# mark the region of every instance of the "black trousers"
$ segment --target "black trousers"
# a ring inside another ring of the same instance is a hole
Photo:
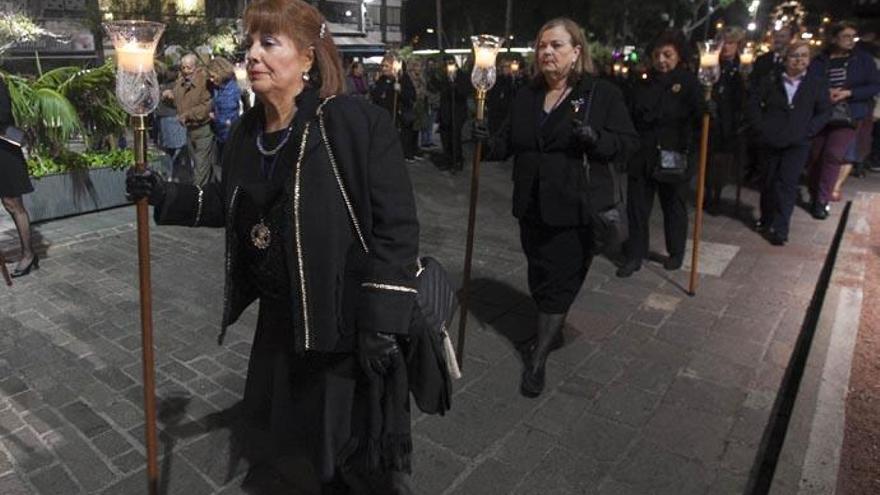
[[[763,149],[759,152],[763,181],[760,199],[761,223],[769,226],[777,234],[783,237],[787,237],[789,232],[790,220],[796,200],[799,180],[808,159],[810,148],[808,144],[803,144],[780,149]]]
[[[588,226],[558,227],[548,226],[532,215],[528,215],[520,221],[521,243],[528,262],[528,281],[530,292],[540,312],[555,314],[566,313],[573,302],[585,279],[592,260],[592,242],[591,231]]]
[[[627,208],[629,224],[629,238],[625,247],[629,261],[641,261],[647,257],[650,243],[650,219],[653,206],[655,193],[659,196],[661,208],[663,213],[666,250],[670,257],[684,256],[686,243],[688,216],[686,202],[689,182],[685,181],[671,183],[659,182],[649,177],[628,175]]]
[[[439,129],[441,136],[443,151],[449,167],[456,170],[461,170],[463,167],[462,130],[465,118],[457,118],[453,123],[441,123]]]
[[[418,147],[417,142],[418,136],[418,132],[410,126],[401,126],[399,130],[400,139],[404,157],[407,159],[411,159],[415,158]]]

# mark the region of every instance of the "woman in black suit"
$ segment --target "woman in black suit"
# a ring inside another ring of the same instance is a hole
[[[772,72],[755,81],[747,106],[747,116],[759,147],[759,158],[764,177],[760,201],[761,215],[755,227],[758,231],[764,233],[772,244],[780,246],[785,244],[788,238],[790,219],[797,196],[798,181],[806,164],[810,149],[810,139],[823,129],[830,115],[831,105],[827,84],[822,78],[806,72],[810,62],[810,45],[804,41],[796,41],[786,47],[783,53],[784,72]]]
[[[690,153],[695,151],[696,133],[703,108],[702,90],[695,74],[686,67],[687,53],[685,42],[680,32],[666,32],[656,40],[651,51],[653,66],[646,79],[640,81],[633,87],[630,101],[632,118],[641,139],[640,147],[628,164],[627,204],[629,223],[629,238],[625,246],[626,260],[617,271],[618,277],[629,277],[639,269],[649,250],[649,225],[655,194],[659,195],[664,218],[664,231],[668,256],[663,265],[668,270],[676,270],[682,266],[686,242],[688,213],[686,197],[693,168],[688,166]],[[661,161],[661,151],[671,160]],[[660,168],[663,162],[669,168]]]
[[[304,0],[256,0],[245,9],[248,78],[260,102],[243,115],[231,133],[223,158],[222,181],[204,187],[162,182],[152,173],[132,174],[126,185],[131,196],[149,198],[159,224],[225,228],[227,251],[222,329],[234,323],[250,304],[259,298],[259,315],[249,362],[243,401],[243,414],[250,428],[248,440],[258,443],[246,485],[257,481],[256,472],[276,471],[289,486],[271,493],[354,493],[396,495],[412,493],[406,474],[410,471],[411,440],[406,366],[397,339],[406,339],[415,303],[418,233],[414,196],[390,114],[360,98],[341,96],[344,76],[339,55],[322,14]]]
[[[20,239],[21,253],[18,263],[11,273],[11,278],[19,277],[29,274],[31,270],[39,268],[39,260],[32,248],[31,239],[30,220],[21,196],[34,190],[29,178],[27,166],[20,147],[0,139],[0,199],[7,212],[12,216]],[[14,125],[11,101],[6,81],[0,76],[0,133],[8,127]]]
[[[595,212],[604,210],[615,204],[611,162],[623,161],[637,143],[637,136],[630,121],[622,94],[614,85],[591,76],[592,63],[582,29],[570,19],[560,18],[548,22],[539,31],[536,43],[535,76],[531,84],[519,90],[511,105],[507,122],[497,134],[490,137],[484,123],[477,127],[476,138],[487,138],[488,158],[498,160],[514,155],[513,215],[519,219],[522,246],[527,258],[529,288],[538,308],[538,325],[536,338],[527,349],[520,393],[529,397],[539,396],[544,387],[545,361],[560,336],[566,315],[586,276],[593,257],[591,219]]]
[[[395,55],[389,53],[383,58],[381,66],[381,74],[370,90],[370,98],[373,103],[387,110],[392,119],[399,129],[400,137],[405,159],[409,162],[415,161],[417,148],[416,133],[413,127],[415,120],[415,113],[414,108],[417,96],[414,84],[406,69],[405,65],[402,61],[399,72],[395,71],[395,63],[399,61]]]

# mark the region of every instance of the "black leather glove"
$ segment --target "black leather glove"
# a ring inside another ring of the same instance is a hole
[[[143,172],[138,172],[133,168],[129,168],[126,173],[126,192],[129,198],[135,201],[145,197],[147,198],[150,205],[156,206],[162,204],[166,195],[166,185],[158,173],[153,170],[148,168]]]
[[[485,120],[475,120],[473,124],[472,136],[476,140],[483,141],[487,140],[490,136],[490,132],[487,124]]]
[[[397,343],[395,335],[378,332],[361,332],[359,335],[359,359],[361,364],[365,371],[374,373],[381,376],[391,371],[394,355],[400,353],[400,349]]]
[[[584,123],[578,119],[572,119],[572,124],[573,128],[572,132],[575,138],[587,149],[592,149],[597,145],[599,137],[597,132],[589,125]]]
[[[713,99],[709,99],[706,103],[706,112],[710,114],[710,118],[714,120],[718,118],[718,103]]]

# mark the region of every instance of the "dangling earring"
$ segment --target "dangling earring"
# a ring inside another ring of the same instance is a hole
[[[307,72],[303,72],[302,75],[302,80],[307,83],[309,82],[310,78],[309,74]]]

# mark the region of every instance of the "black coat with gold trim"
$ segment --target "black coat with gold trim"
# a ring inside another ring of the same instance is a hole
[[[415,294],[415,274],[418,245],[418,225],[411,183],[404,162],[398,135],[387,112],[364,101],[340,95],[321,106],[316,91],[307,89],[297,97],[297,114],[290,140],[300,142],[304,132],[308,132],[303,155],[285,158],[294,166],[286,186],[293,199],[291,217],[282,234],[291,285],[291,306],[298,333],[295,346],[298,353],[306,350],[346,352],[353,348],[356,330],[403,334],[408,331]],[[262,128],[262,107],[258,105],[245,114],[230,135],[222,161],[223,180],[200,189],[192,185],[169,184],[165,202],[155,210],[156,223],[226,228],[226,267],[223,332],[259,295],[240,268],[237,236],[231,226],[237,205],[238,193],[249,172],[260,164],[253,162],[256,137]],[[347,215],[328,219],[326,201],[346,202],[345,209],[355,214],[369,251],[366,255]],[[331,160],[322,138],[317,112],[323,112],[327,135],[335,160]],[[299,152],[290,146],[287,153]]]

